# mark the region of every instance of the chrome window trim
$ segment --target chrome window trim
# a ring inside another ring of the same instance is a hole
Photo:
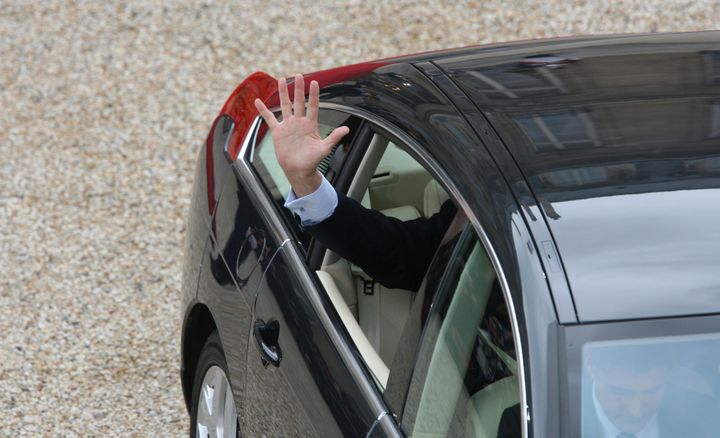
[[[329,337],[337,349],[351,374],[355,377],[363,391],[365,397],[371,404],[371,408],[377,416],[386,411],[385,404],[378,393],[370,373],[365,370],[366,366],[359,363],[346,339],[336,331],[325,308],[322,303],[317,286],[306,269],[299,269],[301,283],[309,292],[308,297]],[[276,241],[283,242],[290,238],[290,233],[276,211],[273,203],[263,194],[264,190],[262,183],[252,170],[246,156],[247,147],[254,147],[257,133],[257,129],[260,125],[262,119],[258,116],[253,123],[240,149],[237,160],[231,164],[236,168],[244,186],[249,189],[249,193],[260,205],[263,211],[261,213],[267,221]],[[297,241],[290,245],[283,245],[277,252],[287,247],[289,256],[296,266],[306,265],[297,246]]]
[[[511,317],[511,322],[513,326],[513,336],[517,351],[519,377],[519,383],[522,389],[521,393],[522,437],[528,437],[528,423],[530,419],[530,409],[528,405],[525,372],[524,353],[520,337],[520,329],[514,304],[505,272],[501,267],[499,259],[478,219],[464,200],[459,191],[445,171],[441,169],[432,157],[410,137],[395,126],[367,111],[357,108],[334,103],[321,102],[320,107],[346,112],[361,118],[384,129],[399,139],[421,159],[423,164],[433,173],[435,178],[445,186],[449,193],[462,209],[472,224],[486,250],[495,270],[499,277],[500,283]]]

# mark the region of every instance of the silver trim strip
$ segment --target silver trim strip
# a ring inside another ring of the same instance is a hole
[[[371,427],[368,431],[365,438],[369,438],[372,434],[374,430],[380,423],[385,416],[389,415],[390,414],[386,410],[379,414],[379,415],[373,423]]]
[[[479,221],[462,197],[459,191],[445,171],[439,167],[432,157],[411,138],[395,126],[386,122],[375,115],[359,108],[346,106],[340,104],[324,102],[320,104],[320,108],[327,108],[345,112],[357,116],[377,125],[391,133],[399,139],[422,159],[423,163],[447,189],[450,194],[469,219],[486,249],[500,280],[500,284],[509,310],[513,327],[513,336],[517,351],[519,378],[519,383],[522,389],[521,394],[521,412],[523,416],[522,427],[522,436],[527,438],[528,432],[529,410],[525,374],[524,353],[519,335],[520,331],[515,308],[510,291],[509,285],[504,271],[501,267],[498,257]]]

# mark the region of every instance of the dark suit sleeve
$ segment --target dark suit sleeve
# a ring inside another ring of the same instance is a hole
[[[438,213],[429,218],[420,218],[404,222],[398,219],[386,216],[375,210],[365,208],[358,202],[338,193],[338,204],[332,215],[319,224],[305,227],[308,232],[328,248],[347,260],[361,268],[376,281],[387,287],[418,290],[434,254],[457,210],[453,203],[449,200],[444,203]]]
[[[502,414],[499,424],[497,438],[521,438],[521,427],[520,404],[518,403],[505,409]]]

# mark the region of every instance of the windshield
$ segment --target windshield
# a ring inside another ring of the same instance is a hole
[[[710,437],[720,437],[720,333],[692,335],[593,341],[583,343],[580,349],[580,383],[579,388],[581,438]]]

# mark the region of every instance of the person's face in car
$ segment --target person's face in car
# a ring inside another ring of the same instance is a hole
[[[595,383],[596,396],[601,407],[612,423],[623,432],[630,433],[639,433],[658,411],[664,399],[669,375],[669,368],[665,366],[659,366],[640,371],[629,370],[619,366],[606,364],[601,367],[591,367],[591,374]]]

